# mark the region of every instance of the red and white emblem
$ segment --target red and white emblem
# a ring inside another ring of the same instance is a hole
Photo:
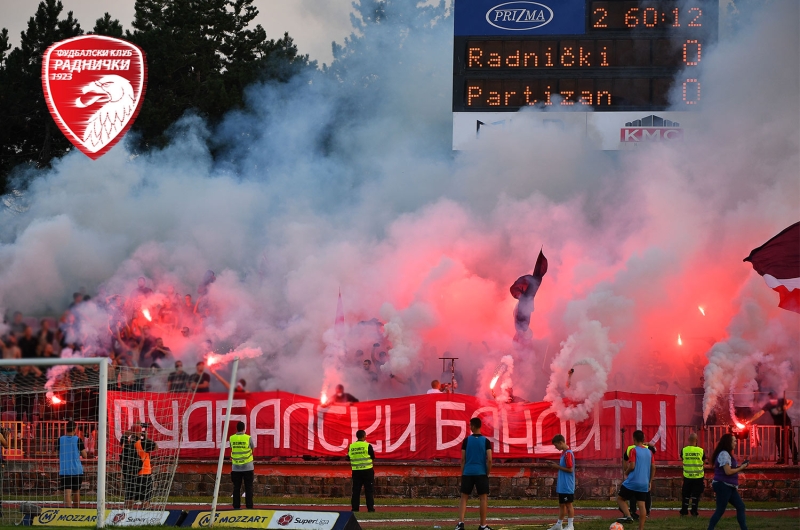
[[[42,81],[45,98],[52,116],[65,136],[80,150],[92,159],[96,159],[103,155],[121,139],[133,123],[142,105],[146,86],[146,62],[144,52],[132,43],[116,38],[98,35],[85,35],[58,42],[49,47],[44,55],[42,65]]]

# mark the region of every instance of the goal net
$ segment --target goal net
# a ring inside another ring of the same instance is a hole
[[[3,438],[0,502],[2,506],[2,524],[18,523],[26,517],[39,517],[39,522],[84,521],[90,526],[163,524],[167,516],[165,509],[176,467],[182,438],[181,426],[183,417],[193,398],[189,376],[175,378],[159,368],[138,368],[104,358],[7,359],[0,362],[0,422]]]

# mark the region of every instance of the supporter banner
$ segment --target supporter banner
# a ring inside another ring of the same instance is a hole
[[[322,405],[316,399],[283,392],[236,393],[231,413],[232,424],[242,420],[256,443],[255,458],[311,456],[344,456],[358,429],[365,430],[379,460],[428,460],[436,458],[460,458],[461,441],[469,434],[468,421],[475,416],[483,420],[483,434],[490,438],[495,458],[555,458],[559,453],[550,442],[554,434],[563,433],[570,447],[583,459],[619,459],[624,447],[631,444],[633,430],[641,429],[657,449],[656,459],[678,460],[678,449],[676,435],[675,396],[610,392],[605,395],[588,419],[582,422],[560,421],[547,403],[502,404],[465,395],[422,395],[349,404]],[[168,394],[109,392],[109,420],[112,437],[119,440],[125,430],[141,423],[149,424],[148,433],[163,448],[181,447],[181,458],[215,459],[218,453],[227,403],[227,395],[210,393],[197,396],[185,410],[178,410],[181,400]],[[119,444],[111,444],[112,454],[118,457]]]

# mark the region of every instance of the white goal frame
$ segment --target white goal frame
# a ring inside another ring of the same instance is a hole
[[[107,439],[108,404],[107,400],[108,382],[108,367],[110,360],[106,357],[72,357],[70,358],[60,358],[0,359],[0,367],[7,366],[34,366],[41,367],[87,365],[97,365],[99,374],[98,403],[97,456],[97,490],[96,494],[97,514],[97,528],[105,528],[106,496]]]

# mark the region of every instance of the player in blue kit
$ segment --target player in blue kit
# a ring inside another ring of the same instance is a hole
[[[547,462],[550,466],[558,469],[558,473],[556,487],[556,492],[559,504],[559,520],[548,530],[574,530],[573,522],[574,516],[575,466],[575,458],[573,452],[566,443],[565,438],[562,434],[558,434],[551,439],[554,447],[562,452],[558,465],[554,462]],[[566,519],[566,526],[562,525]]]
[[[489,481],[488,477],[492,466],[492,452],[490,440],[481,435],[482,421],[477,417],[470,420],[472,435],[465,438],[462,444],[462,473],[461,498],[459,516],[459,521],[454,530],[465,530],[464,521],[468,499],[474,489],[478,492],[480,502],[480,530],[492,530],[486,523],[486,517],[488,505]]]
[[[633,436],[635,446],[630,453],[628,462],[625,463],[624,472],[627,476],[620,488],[617,499],[619,507],[625,516],[617,521],[624,524],[634,522],[627,503],[632,499],[636,501],[639,514],[639,530],[643,530],[646,519],[646,504],[647,494],[650,490],[655,473],[655,465],[650,451],[645,445],[644,433],[640,430],[635,430]]]

